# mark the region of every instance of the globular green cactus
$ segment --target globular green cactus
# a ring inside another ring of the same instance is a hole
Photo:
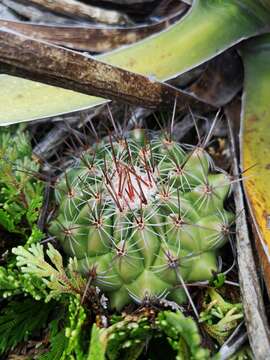
[[[74,164],[60,177],[55,190],[56,201],[59,207],[57,216],[50,226],[50,233],[60,240],[65,252],[71,257],[77,257],[80,271],[90,277],[93,283],[105,291],[110,300],[111,306],[119,309],[132,301],[142,303],[144,299],[166,297],[179,303],[186,301],[183,283],[210,279],[217,270],[217,251],[226,241],[229,235],[229,228],[233,220],[233,214],[224,209],[224,202],[230,190],[230,180],[227,174],[215,170],[212,160],[202,146],[190,147],[181,145],[173,141],[170,136],[147,135],[145,131],[136,129],[123,136],[100,142],[74,159]]]

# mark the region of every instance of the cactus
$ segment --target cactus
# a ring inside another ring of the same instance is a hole
[[[50,226],[50,233],[58,239],[67,255],[78,259],[79,270],[104,291],[109,298],[112,307],[118,309],[133,301],[141,304],[146,299],[166,297],[178,303],[186,302],[185,283],[210,279],[217,270],[217,251],[228,239],[230,226],[234,218],[233,214],[224,209],[224,202],[230,191],[230,180],[227,174],[216,171],[211,158],[202,146],[183,146],[172,140],[171,135],[147,134],[143,129],[136,129],[129,132],[127,136],[119,136],[102,141],[75,157],[73,165],[65,173],[60,176],[55,187],[55,196],[58,207],[57,216]]]

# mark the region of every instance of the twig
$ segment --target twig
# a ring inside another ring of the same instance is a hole
[[[164,83],[152,80],[147,77],[113,66],[82,54],[27,37],[21,34],[8,30],[4,28],[0,28],[0,67],[2,72],[53,85],[76,91],[90,95],[100,96],[147,108],[172,107],[176,96],[178,99],[177,103],[179,111],[186,109],[187,105],[197,109],[205,109],[205,105],[193,97]]]
[[[269,330],[266,317],[261,289],[259,284],[259,280],[252,252],[252,247],[250,241],[244,208],[244,203],[242,190],[240,182],[234,182],[234,192],[236,212],[240,214],[236,219],[237,258],[238,256],[239,276],[241,293],[249,339],[256,360],[265,360],[270,359],[270,349]],[[235,144],[230,120],[227,116],[228,121],[229,131],[233,157],[233,167],[234,176],[238,176],[239,171],[236,154]]]

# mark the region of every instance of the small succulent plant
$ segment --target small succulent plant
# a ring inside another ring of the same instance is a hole
[[[58,207],[57,216],[50,225],[50,233],[60,241],[67,255],[77,258],[79,271],[89,277],[90,281],[101,288],[109,298],[112,307],[118,309],[133,301],[141,304],[146,299],[166,297],[181,304],[186,301],[185,283],[210,279],[217,270],[217,251],[226,242],[234,216],[224,208],[224,202],[230,191],[230,180],[227,174],[216,170],[212,160],[202,145],[193,147],[180,145],[168,135],[148,134],[143,129],[134,129],[125,136],[110,137],[98,143],[88,150],[75,157],[73,165],[59,177],[55,190],[55,196]]]
[[[98,328],[95,323],[92,329],[89,359],[106,360],[104,359],[115,360],[121,359],[126,360],[130,359],[134,360],[139,359],[146,349],[148,350],[147,359],[153,359],[171,358],[169,354],[171,349],[174,354],[173,358],[178,360],[205,360],[210,358],[210,351],[201,346],[201,338],[198,327],[192,318],[184,316],[182,312],[161,311],[156,318],[150,313],[144,312],[131,315],[112,317],[110,326],[103,328]],[[157,349],[151,342],[157,340],[157,343],[162,343],[162,338],[167,340],[169,347],[164,346],[158,349],[159,355],[157,355]]]
[[[212,337],[217,340],[220,345],[222,345],[230,335],[233,331],[239,324],[244,317],[243,312],[243,307],[241,303],[231,303],[223,299],[223,298],[215,289],[210,287],[206,292],[206,295],[203,304],[203,310],[200,314],[200,321],[205,331]]]

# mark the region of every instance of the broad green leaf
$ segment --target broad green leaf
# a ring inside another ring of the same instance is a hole
[[[106,344],[103,344],[101,340],[100,339],[102,332],[104,332],[104,330],[100,329],[95,325],[97,324],[93,324],[91,335],[90,345],[89,352],[87,360],[105,360]]]
[[[242,40],[265,30],[267,25],[270,21],[270,15],[265,6],[269,6],[269,1],[259,2],[252,0],[195,0],[190,12],[180,21],[166,30],[128,47],[124,47],[112,52],[102,55],[97,58],[108,63],[135,72],[153,77],[158,80],[165,81],[189,70],[213,57]],[[76,111],[103,103],[106,100],[75,93],[70,91],[39,84],[2,74],[0,78],[0,121],[2,125],[45,117],[68,112]]]
[[[270,89],[270,35],[265,35],[248,41],[246,46],[242,50],[242,56],[244,61],[245,71],[245,90],[243,98],[242,123],[242,142],[241,146],[242,166],[243,170],[248,169],[245,173],[244,187],[254,222],[257,235],[256,241],[260,259],[262,263],[266,280],[270,290],[270,185],[270,103],[269,99]]]

